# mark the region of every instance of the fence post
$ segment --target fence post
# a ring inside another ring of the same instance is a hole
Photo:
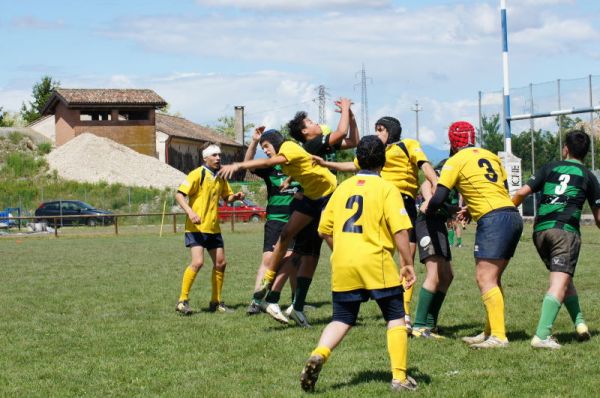
[[[57,220],[58,219],[54,218],[54,231],[55,237],[58,237],[58,229]]]
[[[118,218],[120,217],[116,216],[115,217],[115,224],[114,222],[115,230],[115,235],[118,235]]]
[[[177,233],[177,227],[176,220],[177,214],[175,213],[173,213],[173,232],[176,233]]]

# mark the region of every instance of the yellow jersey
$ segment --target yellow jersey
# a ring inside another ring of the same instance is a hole
[[[314,164],[311,155],[299,145],[290,141],[285,141],[280,148],[278,154],[284,156],[287,161],[281,165],[283,172],[298,182],[302,186],[304,195],[308,198],[314,200],[324,197],[330,194],[335,190],[337,183],[336,177],[327,168]]]
[[[196,214],[200,217],[201,224],[194,224],[186,217],[185,232],[221,233],[218,218],[218,206],[219,198],[226,200],[233,192],[228,182],[221,177],[217,177],[211,170],[204,166],[201,166],[189,173],[183,183],[179,186],[178,190],[187,196],[189,205]]]
[[[340,184],[330,199],[322,214],[318,229],[322,233],[333,236],[333,249],[330,260],[332,271],[332,292],[343,292],[358,289],[380,289],[400,286],[400,281],[398,267],[393,258],[395,246],[393,235],[399,231],[413,228],[410,219],[404,207],[400,192],[390,183],[384,180],[377,174],[366,172],[361,172]]]
[[[402,194],[408,195],[414,199],[418,190],[418,179],[419,163],[428,161],[427,157],[417,140],[411,139],[404,139],[399,143],[386,146],[386,160],[383,168],[381,171],[381,178],[394,184]],[[357,168],[360,168],[356,157],[354,163]]]
[[[438,183],[449,189],[456,187],[462,195],[472,217],[476,221],[490,211],[504,207],[514,206],[509,195],[506,184],[507,176],[504,168],[498,156],[483,148],[469,147],[461,150],[446,161],[441,171]]]

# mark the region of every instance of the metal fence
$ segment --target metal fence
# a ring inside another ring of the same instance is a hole
[[[586,77],[573,79],[559,79],[510,89],[511,125],[511,130],[513,134],[541,129],[557,134],[560,132],[560,125],[556,120],[566,115],[578,115],[583,121],[581,127],[591,136],[596,138],[600,137],[600,127],[598,110],[600,112],[600,75],[590,75]],[[503,118],[503,92],[499,91],[479,92],[480,133],[482,129],[482,121],[484,117],[489,118],[497,114]],[[592,140],[591,157],[592,170],[596,170],[598,162],[594,145],[596,140]]]

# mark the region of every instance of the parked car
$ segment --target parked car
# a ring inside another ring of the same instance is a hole
[[[17,216],[20,216],[20,209],[16,208],[6,208],[2,211],[0,211],[0,228],[8,228],[13,227],[17,225],[17,221],[12,218],[14,218],[13,211],[18,210]]]
[[[249,222],[258,222],[264,220],[266,216],[266,209],[257,205],[257,204],[248,199],[234,201],[233,203],[226,203],[222,201],[219,202],[219,221],[223,222],[230,221],[232,217],[235,217],[235,221]]]
[[[109,211],[97,209],[90,205],[82,201],[74,200],[56,200],[42,203],[35,211],[35,217],[45,217],[36,219],[36,222],[47,222],[50,226],[55,226],[55,220],[53,217],[68,216],[99,216],[97,217],[69,217],[60,219],[56,223],[58,226],[77,225],[86,225],[90,226],[103,225],[109,225],[114,223],[113,213]]]

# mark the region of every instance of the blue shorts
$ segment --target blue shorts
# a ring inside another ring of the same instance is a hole
[[[321,213],[327,204],[331,196],[331,194],[315,200],[310,199],[305,196],[302,197],[302,199],[298,199],[294,198],[291,203],[291,211],[297,211],[301,213],[312,217],[316,219],[320,219]]]
[[[224,243],[222,237],[220,233],[215,234],[198,232],[185,232],[185,246],[189,248],[190,247],[200,246],[210,251],[217,248],[224,248]]]
[[[515,251],[523,230],[523,221],[517,209],[513,207],[508,207],[491,211],[478,220],[477,225],[474,249],[474,257],[477,259],[509,259],[513,257]]]
[[[333,313],[332,320],[341,322],[351,326],[355,326],[361,303],[372,299],[376,301],[380,309],[385,320],[388,321],[399,319],[404,319],[405,314],[404,310],[403,293],[402,286],[392,288],[371,290],[361,289],[345,292],[333,292]]]

